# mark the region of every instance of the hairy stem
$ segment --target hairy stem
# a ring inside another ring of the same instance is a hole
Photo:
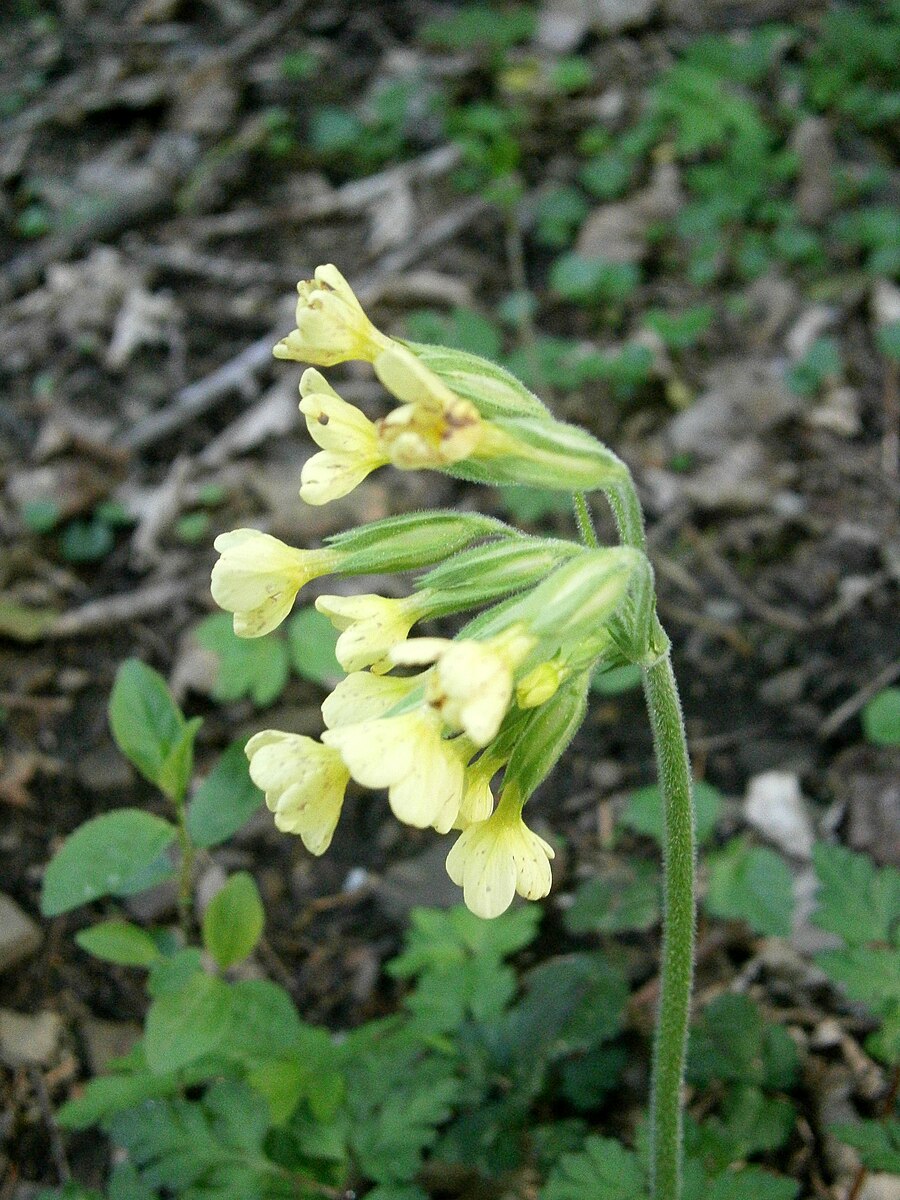
[[[585,545],[594,548],[599,548],[599,543],[585,495],[579,492],[574,494],[573,499],[576,519],[580,536]]]
[[[664,812],[664,858],[663,939],[659,1004],[655,1039],[651,1107],[651,1175],[653,1200],[679,1200],[681,1189],[682,1145],[682,1090],[685,1065],[693,967],[695,838],[690,767],[680,701],[669,655],[644,672],[644,686],[653,733]]]
[[[695,918],[695,838],[691,775],[683,717],[669,653],[642,673],[652,731],[664,812],[663,938],[659,1004],[655,1037],[651,1097],[651,1194],[655,1200],[681,1200],[683,1137],[682,1093],[685,1067],[693,969],[693,949]],[[622,481],[606,493],[615,518],[622,543],[644,551],[646,547],[641,507],[629,472]]]

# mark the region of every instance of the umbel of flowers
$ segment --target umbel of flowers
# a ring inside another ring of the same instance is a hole
[[[218,605],[234,614],[234,632],[249,639],[269,633],[287,616],[301,587],[320,576],[412,572],[410,594],[404,598],[320,595],[315,603],[341,633],[335,651],[346,676],[322,704],[324,730],[320,739],[274,730],[261,731],[246,744],[252,780],[263,790],[278,829],[299,835],[311,854],[324,854],[336,832],[348,783],[386,793],[392,813],[402,823],[455,836],[446,867],[472,912],[491,918],[506,910],[516,892],[531,900],[550,890],[553,849],[522,818],[526,802],[562,754],[583,719],[590,677],[597,666],[655,662],[667,649],[653,610],[652,576],[646,556],[634,546],[598,547],[527,535],[479,513],[416,512],[348,530],[316,549],[296,549],[261,531],[241,528],[217,537],[211,592]],[[630,516],[622,499],[625,468],[611,452],[583,431],[556,421],[536,397],[504,369],[469,354],[390,339],[372,325],[349,286],[334,266],[323,266],[298,286],[297,327],[275,347],[275,357],[312,363],[300,380],[300,408],[318,450],[300,473],[300,497],[317,506],[346,495],[375,469],[438,470],[487,483],[527,482],[574,493],[602,488],[626,521]],[[343,399],[317,369],[352,359],[369,361],[387,396],[386,414],[374,421]],[[410,635],[422,621],[471,613],[455,639]]]

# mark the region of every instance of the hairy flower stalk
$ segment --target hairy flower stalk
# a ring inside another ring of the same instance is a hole
[[[694,910],[694,845],[690,769],[668,643],[657,617],[652,567],[646,556],[640,506],[627,466],[589,433],[555,419],[543,403],[506,370],[469,353],[393,339],[374,327],[341,272],[329,264],[298,285],[297,327],[275,346],[275,357],[326,367],[350,360],[368,361],[387,395],[389,409],[374,420],[345,401],[317,369],[302,375],[300,408],[317,450],[301,469],[300,496],[315,506],[346,496],[377,468],[437,470],[486,485],[525,483],[570,492],[584,544],[528,536],[477,513],[443,511],[404,514],[332,536],[321,549],[295,549],[260,531],[243,528],[217,537],[212,596],[233,615],[237,634],[255,638],[274,630],[290,611],[300,587],[321,575],[420,572],[408,596],[320,595],[316,604],[339,631],[336,657],[347,674],[324,701],[322,740],[275,730],[260,731],[247,744],[251,778],[262,788],[278,829],[297,834],[312,854],[323,854],[335,834],[348,784],[387,793],[387,804],[401,823],[457,835],[445,864],[471,911],[489,919],[505,911],[517,895],[535,901],[551,891],[553,847],[525,824],[523,808],[563,754],[584,719],[594,670],[634,663],[643,671],[665,812],[664,940],[651,1109],[653,1200],[680,1200],[683,1080],[691,981]],[[598,546],[584,494],[598,489],[607,496],[618,526],[620,546]],[[473,614],[456,638],[408,636],[422,621],[462,613]]]

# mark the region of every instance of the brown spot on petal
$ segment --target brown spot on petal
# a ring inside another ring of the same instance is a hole
[[[320,425],[325,426],[329,424],[330,419],[328,415],[324,412],[320,412],[317,416],[317,421]]]

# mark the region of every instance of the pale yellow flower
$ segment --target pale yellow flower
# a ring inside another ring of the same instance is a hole
[[[450,878],[463,889],[464,902],[472,912],[484,918],[496,917],[508,908],[516,892],[530,900],[540,899],[549,893],[552,883],[550,860],[555,856],[552,847],[524,824],[517,806],[502,802],[489,819],[467,826],[448,854],[446,865]]]
[[[299,406],[306,419],[308,430],[313,439],[322,449],[305,463],[301,473],[300,497],[309,504],[320,505],[349,494],[370,472],[390,461],[381,446],[377,427],[360,410],[344,401],[317,370],[310,368],[303,374],[300,385],[301,401]]]
[[[470,457],[478,447],[484,433],[484,424],[475,406],[450,390],[439,377],[403,346],[394,343],[374,360],[374,367],[379,378],[390,393],[405,403],[378,422],[381,442],[393,465],[401,469],[440,468]]]
[[[314,578],[332,572],[339,561],[339,554],[329,550],[301,550],[290,547],[272,536],[253,529],[242,528],[218,535],[213,544],[221,557],[213,567],[211,579],[211,595],[220,607],[234,614],[234,631],[238,636],[251,638],[264,635],[276,628],[290,611],[300,588]]]
[[[519,629],[513,629],[485,641],[467,640],[453,641],[434,638],[414,639],[391,650],[389,658],[399,665],[433,662],[437,664],[426,685],[425,700],[438,712],[449,729],[463,731],[476,746],[486,746],[496,735],[512,701],[514,671],[535,645],[535,640]]]
[[[274,347],[273,353],[276,358],[312,363],[321,366],[328,366],[350,360],[373,361],[377,355],[392,344],[391,340],[377,330],[368,319],[351,288],[336,267],[330,264],[317,267],[313,280],[301,281],[297,286],[299,297],[296,312],[297,327]]]
[[[329,846],[340,815],[349,774],[338,752],[308,737],[267,729],[253,736],[246,745],[246,753],[250,761],[249,772],[252,780],[265,794],[266,806],[273,812],[276,827],[283,832],[299,834],[306,848],[315,855],[322,855]]]
[[[323,735],[323,742],[339,751],[353,779],[366,788],[387,788],[390,807],[400,821],[419,828],[434,826],[441,834],[450,830],[458,813],[463,791],[464,767],[452,744],[443,739],[440,719],[431,709],[421,706],[407,713],[328,730]]]
[[[473,824],[485,821],[493,813],[494,799],[490,783],[494,770],[486,771],[476,764],[466,769],[463,795],[454,828],[464,829]]]
[[[418,686],[420,681],[414,676],[405,677],[373,674],[367,671],[357,671],[350,674],[337,685],[322,704],[322,715],[327,728],[336,728],[382,717],[403,700]]]
[[[384,598],[374,593],[348,597],[325,595],[316,598],[316,609],[325,615],[341,633],[335,648],[336,656],[344,671],[355,672],[370,665],[377,674],[389,670],[392,664],[386,657],[394,646],[405,641],[411,627],[422,615],[421,599],[415,596],[399,599]]]

